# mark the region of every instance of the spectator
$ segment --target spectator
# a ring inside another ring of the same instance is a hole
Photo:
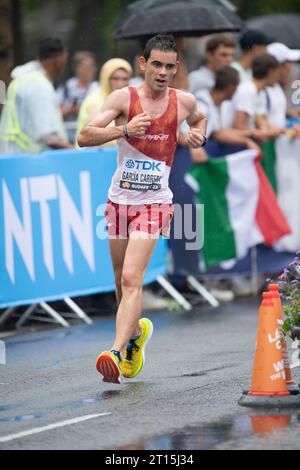
[[[232,103],[232,125],[235,129],[244,130],[250,129],[254,138],[262,135],[255,132],[256,124],[256,118],[257,114],[264,114],[263,105],[259,92],[269,86],[272,86],[278,82],[279,72],[279,63],[275,58],[269,54],[263,54],[254,59],[252,68],[253,74],[253,80],[242,82],[239,86],[236,93],[233,98]],[[272,136],[265,135],[265,139]]]
[[[87,94],[97,88],[98,82],[94,81],[96,73],[96,59],[94,54],[90,52],[78,52],[74,55],[73,64],[74,77],[70,78],[66,83],[58,88],[57,93],[63,117],[66,122],[76,122],[77,120],[80,107]],[[70,141],[75,142],[76,127],[73,129],[69,129],[68,132]]]
[[[67,139],[55,90],[52,81],[62,73],[67,61],[67,52],[59,39],[45,39],[40,42],[38,52],[38,60],[30,62],[13,70],[11,75],[13,79],[8,88],[6,101],[1,118],[0,129],[0,153],[13,155],[25,153],[38,153],[48,148],[58,149],[71,147]]]
[[[207,154],[211,157],[223,157],[246,148],[253,149],[260,151],[259,146],[249,137],[250,133],[248,130],[240,130],[229,128],[224,128],[222,120],[223,104],[231,100],[235,93],[240,82],[240,77],[238,71],[231,67],[226,67],[216,72],[216,83],[214,87],[211,91],[204,91],[196,95],[200,110],[206,114],[208,122],[207,134],[208,140],[205,149],[195,150],[191,150],[192,160],[197,163],[201,163],[207,160]],[[241,276],[238,277],[234,276],[230,279],[225,279],[216,281],[207,280],[203,274],[204,284],[217,299],[222,302],[226,300],[230,301],[235,297],[251,295],[252,291],[252,286],[251,282],[247,277]]]
[[[236,91],[240,81],[239,74],[236,70],[229,66],[219,70],[216,74],[216,82],[214,88],[210,91],[204,90],[196,95],[199,109],[207,116],[208,125],[206,135],[208,140],[213,139],[223,144],[240,146],[250,148],[258,148],[254,141],[253,141],[247,137],[245,132],[233,129],[224,128],[222,124],[221,109],[222,104],[227,100],[231,100]],[[192,150],[191,151],[192,159],[199,164],[207,159],[205,150],[203,149]],[[210,142],[208,142],[208,149]]]
[[[190,73],[188,77],[189,81],[189,90],[191,93],[196,94],[203,90],[211,90],[215,84],[215,73],[222,68],[231,64],[233,57],[236,45],[234,40],[225,35],[216,35],[207,41],[206,49],[205,64],[197,70]]]
[[[272,41],[267,37],[262,32],[254,30],[247,30],[241,37],[239,42],[241,50],[241,54],[237,60],[230,65],[239,72],[241,82],[243,81],[252,80],[252,65],[255,58],[259,55],[267,53],[266,47]]]
[[[212,139],[218,140],[223,143],[233,145],[238,145],[244,147],[253,147],[257,148],[256,144],[237,130],[227,129],[222,128],[220,111],[223,101],[231,99],[235,92],[239,83],[239,72],[228,66],[216,72],[215,79],[216,83],[212,91],[204,90],[196,94],[199,108],[201,112],[206,113],[208,124],[206,135],[208,139],[207,148],[210,155],[210,144],[213,144]],[[170,177],[170,186],[174,196],[174,202],[180,207],[184,215],[184,207],[189,205],[191,212],[191,219],[196,221],[196,208],[194,202],[194,194],[192,190],[186,183],[184,178],[193,161],[196,163],[204,163],[208,158],[205,149],[188,149],[184,147],[185,130],[182,126],[182,132],[179,139],[180,146],[178,147]],[[187,274],[194,274],[197,278],[199,271],[200,253],[192,251],[185,251],[186,244],[192,241],[187,239],[184,232],[180,239],[176,239],[173,226],[169,243],[172,254],[173,268],[173,274],[171,280],[172,284],[180,291],[186,294],[192,294],[188,286],[187,278]],[[234,293],[223,282],[211,281],[207,279],[202,279],[205,286],[215,298],[222,302],[228,302],[234,300]],[[192,230],[196,230],[195,226]]]
[[[126,61],[119,58],[115,58],[107,61],[100,70],[100,86],[90,94],[86,98],[82,104],[79,113],[77,130],[77,134],[79,134],[80,130],[86,125],[101,108],[106,98],[112,91],[128,86],[128,82],[132,75],[132,66]]]
[[[264,117],[267,123],[282,129],[285,128],[286,123],[286,119],[288,115],[288,104],[285,90],[289,82],[289,77],[292,70],[293,62],[300,60],[300,50],[292,50],[283,44],[281,43],[272,43],[267,47],[268,53],[275,57],[279,63],[279,80],[274,86],[265,88],[261,93],[261,97],[264,103],[264,106],[266,113]]]

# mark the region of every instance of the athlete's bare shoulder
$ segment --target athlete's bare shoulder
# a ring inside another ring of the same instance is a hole
[[[195,108],[197,103],[196,100],[195,96],[191,93],[183,90],[176,90],[178,99],[180,104],[185,107],[188,111],[192,112]]]
[[[96,126],[105,127],[113,121],[118,122],[126,120],[128,114],[130,99],[130,92],[127,88],[116,90],[109,94],[100,110],[93,118],[88,125]]]
[[[177,94],[178,108],[179,121],[180,123],[187,119],[194,121],[200,118],[200,114],[197,107],[197,103],[196,99],[193,94],[190,93],[182,90],[176,90]]]
[[[110,106],[116,104],[119,109],[121,108],[128,103],[130,97],[130,93],[128,87],[123,88],[115,90],[108,96],[107,101],[108,102]]]

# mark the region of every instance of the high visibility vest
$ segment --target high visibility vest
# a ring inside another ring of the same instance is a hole
[[[8,88],[4,114],[4,128],[2,131],[1,139],[7,141],[16,143],[26,153],[39,153],[44,149],[43,145],[34,141],[22,131],[17,111],[16,100],[17,94],[20,89],[29,82],[34,81],[43,81],[48,80],[41,72],[35,71],[27,74],[23,77],[17,78],[12,81]]]

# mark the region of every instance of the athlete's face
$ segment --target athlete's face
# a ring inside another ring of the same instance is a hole
[[[164,52],[157,50],[152,50],[149,59],[146,61],[144,57],[140,57],[140,69],[144,72],[145,76],[145,80],[148,85],[153,91],[157,92],[161,92],[167,89],[167,88],[171,83],[177,71],[178,65],[177,54],[174,52]]]

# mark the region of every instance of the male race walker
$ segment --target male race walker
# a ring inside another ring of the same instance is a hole
[[[168,238],[173,215],[172,194],[168,184],[170,172],[177,144],[177,135],[180,124],[186,120],[190,128],[186,141],[187,146],[195,149],[204,145],[206,141],[206,117],[197,110],[196,99],[192,94],[168,87],[176,73],[178,65],[178,55],[174,38],[170,35],[158,35],[148,41],[145,47],[144,55],[139,60],[139,65],[145,76],[145,82],[137,87],[127,87],[113,92],[108,98],[102,109],[88,125],[82,130],[78,138],[79,147],[98,146],[117,139],[118,151],[117,168],[109,190],[106,214],[111,256],[115,276],[116,294],[118,305],[115,340],[111,349],[100,354],[96,366],[104,381],[118,384],[122,382],[122,377],[133,378],[140,372],[145,362],[145,348],[153,332],[152,322],[146,318],[140,319],[142,308],[142,291],[144,275],[160,234]],[[115,127],[107,126],[115,120]]]

